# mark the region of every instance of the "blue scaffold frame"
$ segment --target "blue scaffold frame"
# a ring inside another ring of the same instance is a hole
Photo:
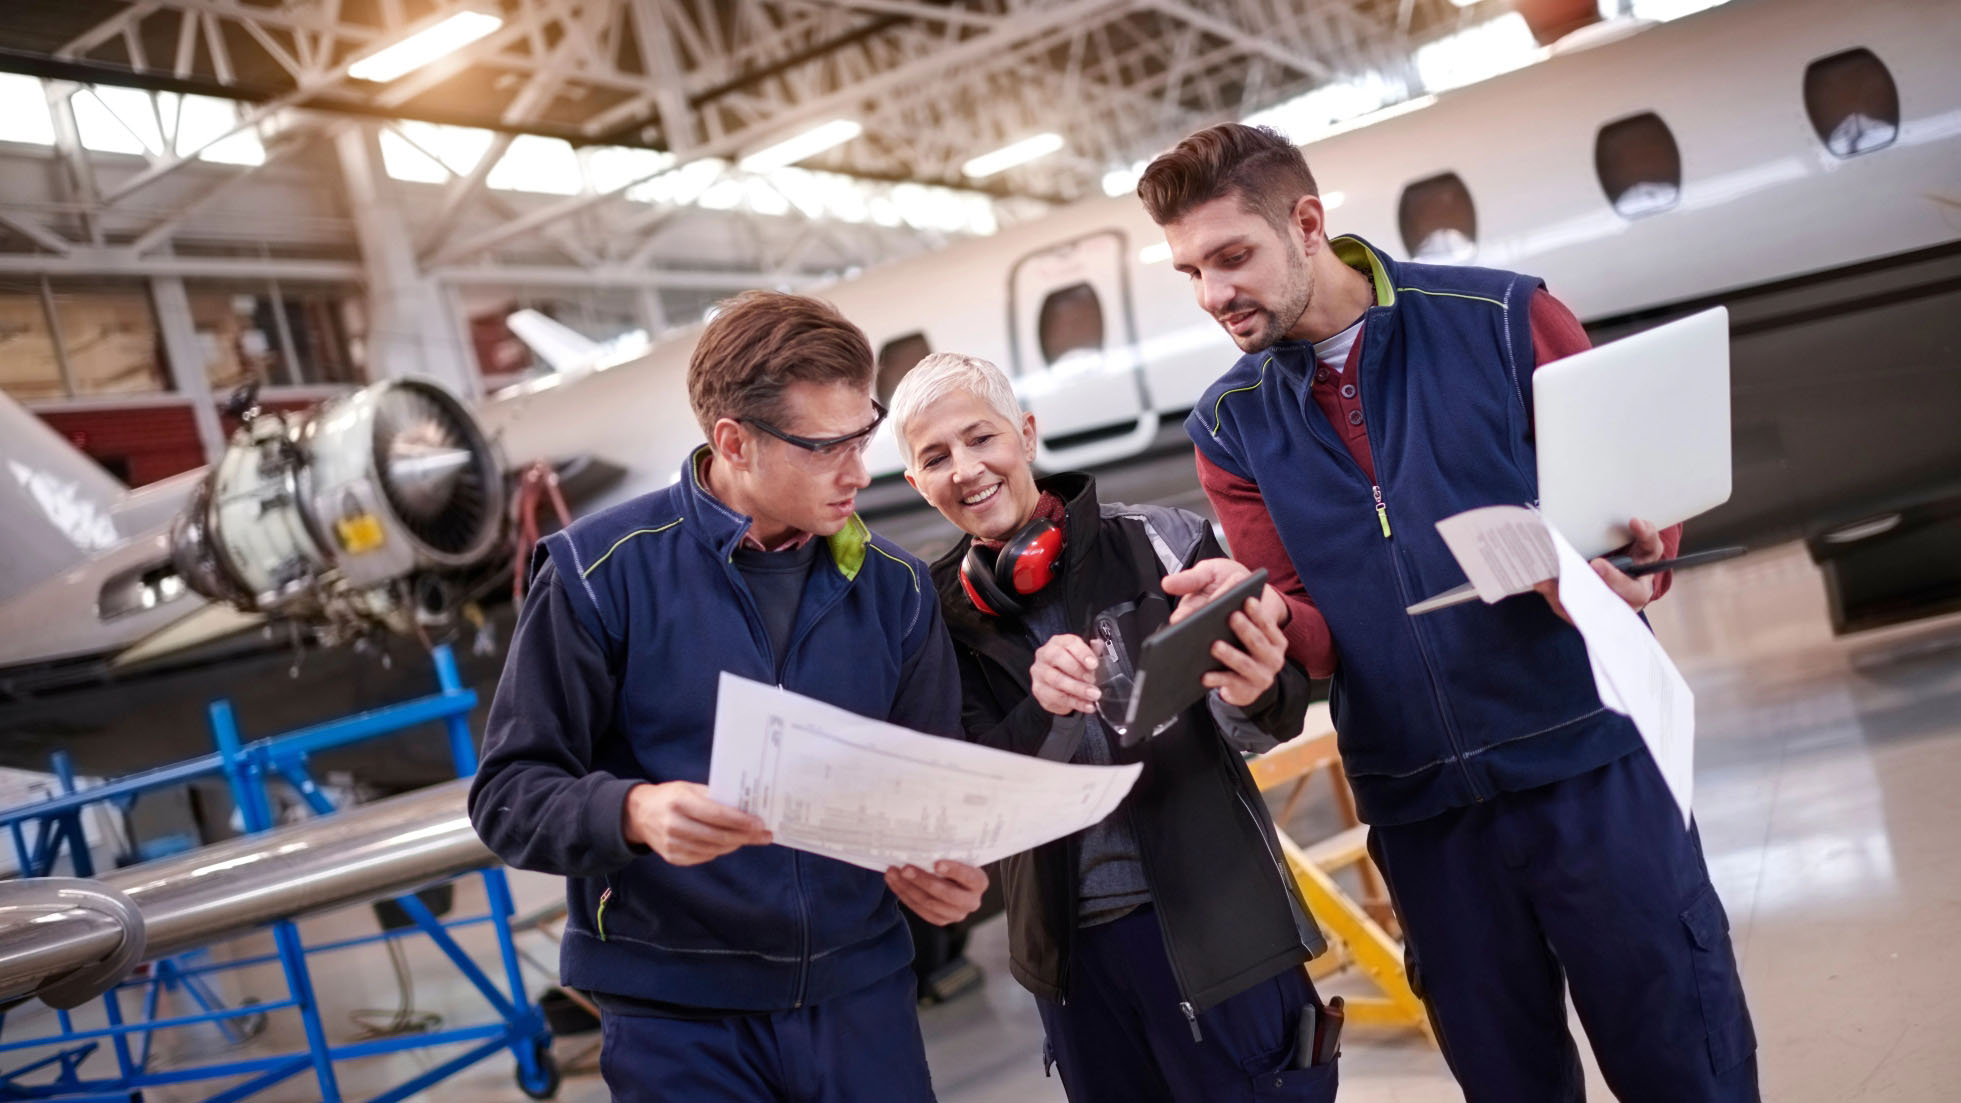
[[[542,1011],[526,994],[511,924],[514,908],[504,870],[496,865],[477,872],[486,888],[487,915],[441,920],[413,893],[395,899],[414,926],[309,946],[291,919],[271,922],[275,952],[213,964],[204,963],[202,949],[154,962],[147,976],[133,977],[100,996],[107,1027],[77,1030],[69,1011],[56,1011],[58,1031],[22,1039],[5,1039],[5,1014],[0,1012],[0,1063],[18,1051],[57,1047],[56,1052],[11,1070],[0,1064],[0,1100],[35,1099],[129,1103],[148,1087],[247,1077],[207,1097],[205,1103],[235,1103],[311,1069],[323,1103],[344,1103],[335,1064],[407,1050],[475,1043],[471,1048],[372,1097],[367,1103],[397,1103],[505,1049],[514,1054],[518,1087],[533,1098],[550,1098],[559,1080]],[[0,812],[0,822],[9,827],[23,876],[50,876],[65,849],[77,876],[94,875],[81,820],[83,808],[104,802],[128,808],[141,794],[212,776],[224,776],[249,834],[274,827],[267,784],[281,779],[318,815],[337,809],[308,771],[307,756],[436,721],[444,725],[457,776],[473,776],[478,762],[467,719],[478,695],[462,685],[453,654],[445,644],[430,652],[440,689],[436,694],[247,743],[242,740],[229,700],[212,701],[208,715],[218,749],[211,754],[77,791],[69,757],[57,751],[53,765],[62,796]],[[329,1042],[308,965],[311,956],[413,936],[427,936],[497,1012],[494,1022],[334,1045]],[[152,1041],[157,1031],[213,1023],[234,1042],[243,1039],[238,1022],[282,1010],[298,1010],[307,1044],[306,1050],[162,1069],[152,1068]],[[287,985],[286,998],[228,1007],[205,981],[206,976],[277,962]],[[495,930],[504,984],[500,986],[451,936],[456,929],[482,925]],[[107,1040],[116,1059],[117,1076],[84,1078],[80,1069]],[[198,1014],[157,1018],[166,991],[181,991],[200,1009]],[[126,1019],[121,992],[141,989],[137,1014]],[[22,1078],[53,1068],[54,1080],[28,1085]]]

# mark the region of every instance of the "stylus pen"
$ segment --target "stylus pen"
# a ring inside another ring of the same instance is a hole
[[[1740,546],[1727,546],[1636,566],[1628,555],[1606,557],[1609,563],[1632,577],[1641,577],[1658,571],[1681,567],[1690,567],[1740,556],[1748,549]],[[1458,587],[1405,607],[1408,615],[1420,615],[1469,603],[1478,599],[1476,588],[1468,582]]]
[[[1630,577],[1640,577],[1665,570],[1687,568],[1725,560],[1743,555],[1748,550],[1742,546],[1726,546],[1642,564],[1635,564],[1630,556],[1618,555],[1607,558],[1608,563]]]

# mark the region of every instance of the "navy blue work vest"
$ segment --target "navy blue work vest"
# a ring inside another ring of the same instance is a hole
[[[1495,795],[1560,781],[1611,761],[1642,745],[1632,722],[1600,704],[1582,638],[1534,594],[1409,617],[1404,607],[1466,580],[1433,524],[1470,508],[1537,501],[1536,461],[1527,414],[1534,360],[1528,311],[1538,279],[1480,268],[1397,263],[1355,237],[1332,241],[1337,257],[1371,276],[1377,304],[1365,313],[1358,370],[1363,411],[1378,481],[1372,484],[1309,393],[1316,362],[1311,343],[1288,341],[1244,357],[1209,389],[1186,423],[1195,444],[1212,463],[1255,484],[1309,596],[1328,621],[1338,661],[1330,701],[1345,766],[1364,820],[1374,824],[1409,823]]]

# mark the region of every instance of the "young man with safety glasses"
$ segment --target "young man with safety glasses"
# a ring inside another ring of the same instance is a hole
[[[914,1004],[913,949],[899,901],[932,923],[953,923],[978,907],[986,875],[958,862],[875,872],[776,846],[758,818],[710,800],[706,788],[719,675],[725,670],[922,732],[959,734],[959,673],[923,563],[867,530],[854,511],[855,494],[869,482],[862,454],[885,415],[870,395],[875,366],[866,337],[828,305],[802,296],[755,292],[732,299],[702,333],[689,363],[689,399],[709,441],[690,455],[676,484],[574,523],[539,543],[534,578],[493,703],[470,811],[480,835],[510,865],[565,875],[570,916],[560,962],[565,984],[591,992],[603,1011],[602,1071],[614,1099],[915,1101],[933,1098]]]
[[[959,656],[966,737],[984,745],[1059,761],[1143,763],[1140,779],[1117,813],[1092,828],[1008,859],[1002,865],[1013,975],[1037,997],[1048,1045],[1071,1103],[1210,1103],[1217,1100],[1329,1101],[1335,1095],[1337,1033],[1301,965],[1325,944],[1286,870],[1270,816],[1240,757],[1299,733],[1309,696],[1305,674],[1286,662],[1273,589],[1231,616],[1234,640],[1213,645],[1223,669],[1203,676],[1212,694],[1154,733],[1124,733],[1115,688],[1144,638],[1173,619],[1172,597],[1188,592],[1181,566],[1223,554],[1205,519],[1176,508],[1099,503],[1089,475],[1033,475],[1035,426],[1000,369],[983,359],[944,353],[928,356],[910,371],[893,394],[894,427],[910,483],[967,537],[932,570]]]

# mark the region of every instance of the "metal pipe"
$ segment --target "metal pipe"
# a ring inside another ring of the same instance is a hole
[[[142,960],[164,957],[242,933],[270,920],[290,918],[410,891],[422,885],[493,864],[496,859],[477,837],[466,814],[467,778],[258,835],[241,837],[172,858],[117,871],[99,879],[101,887],[125,895],[141,913]],[[107,961],[126,942],[128,925],[99,912],[77,908],[72,901],[61,907],[9,909],[0,901],[0,1000],[45,991],[49,982],[83,966]]]
[[[128,900],[92,882],[67,878],[35,878],[0,883],[0,1002],[43,993],[52,1006],[71,1008],[116,984],[140,956],[143,946],[143,924]]]

